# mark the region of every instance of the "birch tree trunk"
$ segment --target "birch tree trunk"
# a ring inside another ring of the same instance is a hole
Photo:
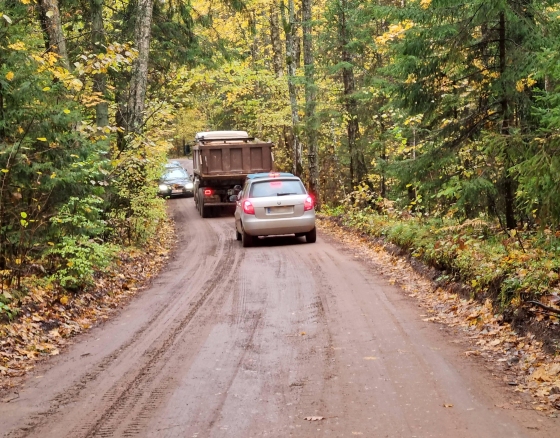
[[[286,20],[284,2],[282,0],[281,3],[282,18],[286,41],[286,59],[288,83],[288,88],[291,108],[292,128],[293,132],[292,139],[292,146],[293,162],[292,171],[295,175],[300,176],[302,170],[301,153],[302,147],[299,138],[299,120],[297,98],[297,91],[295,82],[296,70],[295,55],[296,57],[296,43],[295,8],[293,0],[288,0],[288,16]]]
[[[316,205],[320,207],[319,176],[317,135],[316,100],[317,90],[314,79],[313,29],[312,16],[312,0],[302,0],[302,15],[304,68],[305,80],[305,127],[308,151],[309,189],[315,198]]]
[[[41,25],[45,34],[45,44],[47,51],[55,53],[60,56],[60,61],[64,68],[70,71],[70,64],[66,47],[66,44],[62,29],[60,13],[58,4],[58,0],[38,0]]]
[[[138,51],[138,55],[133,64],[126,114],[125,127],[128,132],[134,132],[139,133],[143,127],[146,90],[147,86],[149,53],[151,34],[151,30],[153,6],[153,0],[138,0],[137,5],[135,30],[134,31],[134,38],[135,46]]]
[[[93,52],[96,53],[104,53],[105,36],[103,18],[103,0],[90,0],[92,27],[91,39]],[[109,122],[108,119],[108,102],[102,102],[96,105],[96,124],[100,127],[107,126]],[[105,98],[106,92],[106,74],[96,74],[94,78],[93,90]]]
[[[279,18],[278,13],[275,2],[271,2],[269,14],[270,35],[272,48],[273,62],[273,69],[275,73],[276,77],[280,78],[283,74],[282,57],[282,43],[280,35],[279,24]]]

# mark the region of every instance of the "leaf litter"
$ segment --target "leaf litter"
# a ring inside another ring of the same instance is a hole
[[[40,361],[48,357],[60,354],[61,349],[70,342],[70,338],[87,330],[98,322],[107,319],[131,298],[148,285],[151,279],[158,274],[169,258],[169,253],[174,243],[173,223],[165,222],[157,237],[144,248],[130,248],[120,254],[115,265],[103,273],[96,275],[94,287],[86,292],[70,293],[50,285],[29,284],[26,296],[21,299],[19,317],[11,322],[0,323],[0,391],[5,391],[19,384],[21,378]]]
[[[341,227],[333,222],[318,218],[318,227],[324,232],[336,238],[359,254],[359,257],[378,267],[382,275],[388,278],[388,283],[398,285],[411,297],[416,299],[429,315],[421,315],[424,322],[443,324],[464,333],[464,341],[454,341],[468,346],[464,353],[465,357],[471,357],[484,360],[494,375],[499,376],[510,391],[530,395],[532,399],[528,404],[534,409],[556,417],[560,408],[560,355],[548,354],[543,348],[543,343],[537,340],[533,334],[522,336],[516,333],[509,323],[504,322],[502,316],[495,312],[490,299],[482,303],[473,299],[466,299],[437,284],[415,271],[405,258],[396,256],[388,252],[382,243],[372,241],[364,237],[359,231]]]

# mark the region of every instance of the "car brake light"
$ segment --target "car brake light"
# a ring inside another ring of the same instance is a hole
[[[304,211],[308,211],[313,209],[314,207],[314,202],[311,196],[308,196],[305,201],[304,204]]]
[[[270,181],[270,186],[276,188],[276,187],[280,187],[282,186],[282,182],[280,181],[272,181],[271,183]]]
[[[254,215],[255,213],[254,207],[250,201],[249,200],[245,200],[243,204],[243,209],[244,213]]]
[[[210,189],[205,189],[204,191],[204,195],[207,196],[211,196],[212,194],[212,190]]]

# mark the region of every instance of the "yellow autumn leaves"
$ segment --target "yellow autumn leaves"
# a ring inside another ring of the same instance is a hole
[[[538,82],[531,77],[528,77],[528,78],[520,80],[516,83],[516,90],[521,93],[522,92],[526,89],[530,88]]]
[[[19,41],[17,42],[9,45],[8,48],[9,48],[16,51],[22,51],[27,49],[27,48],[24,42]],[[11,71],[9,71],[5,76],[8,81],[12,81],[14,78],[15,74]]]
[[[382,52],[387,50],[387,44],[392,41],[404,38],[406,31],[410,29],[415,25],[411,20],[406,20],[401,23],[390,25],[387,32],[375,38],[375,40],[378,46],[378,49]]]

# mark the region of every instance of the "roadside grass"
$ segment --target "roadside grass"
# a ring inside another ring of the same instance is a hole
[[[507,232],[501,229],[500,225],[483,218],[467,220],[462,223],[454,219],[429,218],[397,213],[380,213],[370,208],[360,209],[332,209],[324,208],[322,213],[336,220],[340,224],[397,246],[424,263],[442,272],[438,280],[445,282],[459,282],[469,287],[471,298],[483,299],[490,298],[499,312],[515,312],[527,304],[539,306],[540,312],[535,316],[539,320],[546,319],[550,324],[560,325],[560,233],[548,229],[540,230],[515,230]]]

